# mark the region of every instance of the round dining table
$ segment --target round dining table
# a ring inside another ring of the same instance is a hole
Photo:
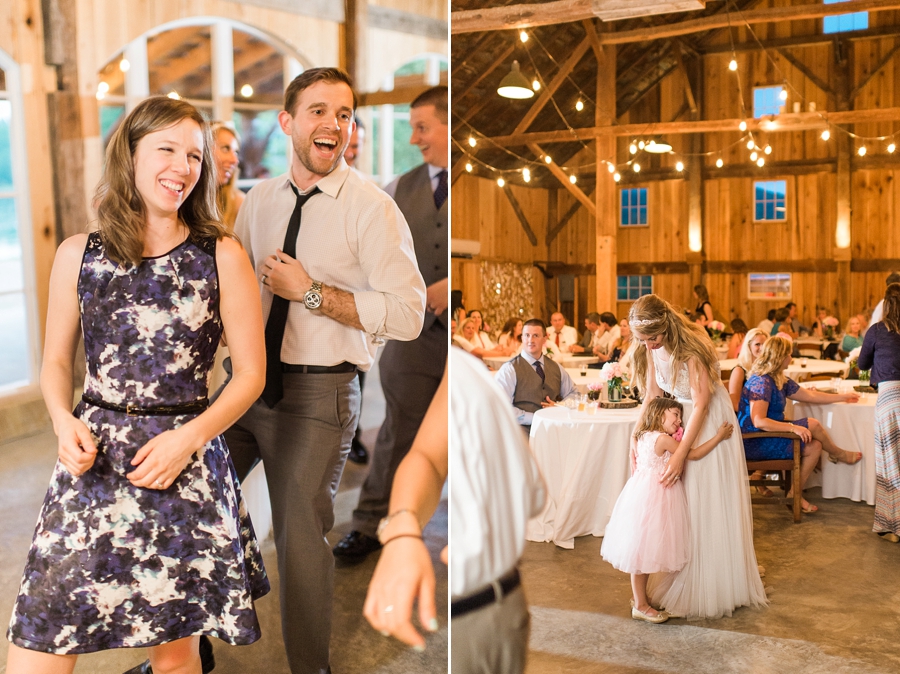
[[[824,404],[792,401],[793,419],[811,417],[816,419],[826,428],[836,444],[847,451],[862,453],[863,459],[856,464],[830,463],[823,451],[822,471],[813,473],[807,482],[807,487],[821,486],[823,498],[843,498],[875,505],[875,481],[874,411],[877,398],[877,393],[861,393],[858,403],[839,402]],[[838,392],[853,391],[852,387],[861,383],[854,380],[843,380],[838,385]],[[832,388],[832,383],[824,381],[808,382],[803,386],[809,388]]]
[[[577,390],[580,394],[586,394],[588,391],[588,385],[601,383],[600,375],[601,370],[594,368],[565,367],[565,369],[571,378]]]
[[[557,354],[551,359],[562,367],[567,368],[577,368],[582,364],[594,364],[599,362],[599,358],[594,356],[582,356],[563,354]],[[496,357],[484,357],[483,360],[492,370],[499,370],[501,366],[516,356],[498,356]]]
[[[547,488],[546,505],[542,512],[528,523],[526,537],[528,541],[551,542],[562,548],[573,549],[575,537],[586,535],[603,536],[617,498],[630,475],[630,438],[639,416],[640,408],[620,409],[598,408],[593,415],[556,405],[534,413],[530,438],[531,449],[544,477]]]
[[[806,375],[817,375],[832,374],[843,378],[849,373],[849,364],[840,361],[805,358],[794,358],[785,370],[786,375],[796,381]],[[718,361],[722,372],[730,372],[737,364],[737,358]]]

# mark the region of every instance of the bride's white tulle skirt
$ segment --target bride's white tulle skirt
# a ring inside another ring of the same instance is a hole
[[[742,606],[759,607],[768,604],[759,574],[753,542],[753,525],[750,496],[747,484],[747,470],[740,433],[729,395],[723,385],[714,388],[706,418],[694,446],[701,444],[712,437],[725,420],[735,425],[734,433],[699,461],[687,461],[683,479],[690,518],[690,532],[689,561],[679,572],[651,574],[648,584],[648,595],[652,604],[676,615],[692,619],[713,619],[732,615],[734,609]],[[685,405],[685,426],[689,420],[691,401],[682,401]]]

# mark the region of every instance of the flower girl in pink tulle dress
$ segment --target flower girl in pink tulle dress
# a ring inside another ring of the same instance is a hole
[[[619,496],[606,529],[601,550],[601,556],[615,568],[630,574],[633,593],[632,618],[653,623],[665,622],[669,617],[666,613],[655,609],[649,604],[646,593],[648,574],[659,572],[676,572],[687,563],[689,555],[689,515],[683,484],[679,481],[669,488],[660,483],[660,477],[665,471],[668,459],[678,446],[676,434],[681,433],[683,405],[674,399],[660,397],[650,401],[635,430],[632,451],[632,474]],[[720,442],[733,434],[732,424],[724,423],[713,438],[689,451],[688,460],[697,460],[704,457]]]

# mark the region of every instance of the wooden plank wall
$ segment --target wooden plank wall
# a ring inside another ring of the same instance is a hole
[[[752,169],[748,151],[738,132],[703,135],[706,175],[703,186],[703,256],[709,270],[703,277],[717,312],[727,319],[739,316],[752,326],[764,318],[769,309],[785,304],[781,301],[748,300],[747,268],[727,272],[727,262],[785,260],[793,274],[793,299],[801,308],[801,321],[811,324],[817,303],[836,308],[837,276],[834,260],[836,213],[835,143],[822,141],[817,131],[754,135],[758,144],[774,148],[766,163],[806,160],[827,162],[813,172],[790,169],[765,179],[787,180],[787,220],[782,223],[753,223],[753,176],[716,177],[715,159],[723,157],[726,171],[739,165]],[[495,259],[548,259],[571,264],[594,264],[594,222],[582,208],[548,248],[530,247],[500,190],[492,181],[464,176],[453,188],[453,237],[481,239],[483,253]],[[852,155],[851,255],[856,268],[866,267],[866,260],[892,260],[900,272],[900,223],[895,206],[900,206],[900,152],[888,156],[885,143],[869,143],[866,159]],[[789,111],[798,100],[812,101],[819,111],[835,110],[835,96],[823,91],[777,51],[770,49],[767,55],[760,50],[738,53],[738,75],[728,70],[731,53],[703,55],[699,96],[702,120],[740,117],[739,76],[747,115],[752,116],[752,87],[790,83]],[[666,179],[627,184],[648,188],[649,226],[618,229],[618,264],[684,262],[687,251],[688,187],[687,179]],[[673,120],[684,107],[684,73],[676,69],[617,121],[622,124]],[[854,109],[900,106],[900,51],[855,97]],[[899,40],[898,36],[848,42],[852,88],[862,82]],[[883,295],[886,269],[851,272],[851,311],[870,310]],[[786,49],[789,54],[802,61],[825,84],[835,82],[834,46],[827,43]],[[688,273],[654,273],[654,291],[681,307],[695,307]],[[753,25],[759,40],[821,34],[821,19],[800,22]],[[687,148],[688,136],[667,136],[676,155],[641,159],[646,168],[671,168]],[[575,323],[588,310],[611,310],[622,318],[631,304],[619,301],[615,307],[597,307],[592,289],[577,301]],[[900,33],[900,12],[879,12],[868,15],[871,29],[895,26]],[[853,130],[862,135],[888,135],[900,129],[900,123],[860,124]],[[529,219],[544,223],[546,198],[534,198],[537,211],[528,210],[524,196],[520,201]],[[454,264],[454,288],[469,289],[471,278],[459,272],[467,265]],[[559,190],[558,215],[564,214],[573,200],[565,190]],[[749,43],[753,38],[746,27],[734,29],[734,43]],[[618,162],[627,162],[629,138],[618,139]],[[728,33],[719,30],[707,43],[728,45]],[[577,287],[593,288],[594,276],[580,276]],[[546,190],[514,187],[517,192],[546,194]],[[777,0],[768,6],[788,6],[788,0]],[[541,245],[545,236],[534,227]]]

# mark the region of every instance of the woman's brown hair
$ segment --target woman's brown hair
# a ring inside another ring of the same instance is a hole
[[[792,353],[793,345],[791,341],[783,337],[773,336],[766,341],[759,356],[750,369],[749,375],[769,375],[773,378],[778,389],[782,388],[786,379],[782,365],[785,359]]]
[[[185,119],[191,119],[199,125],[204,138],[200,176],[197,183],[180,208],[178,214],[189,230],[189,237],[194,241],[213,237],[219,240],[228,234],[221,221],[215,201],[217,188],[209,126],[192,104],[160,95],[143,100],[131,111],[114,134],[107,148],[104,172],[95,194],[100,234],[107,255],[117,263],[137,265],[142,261],[146,220],[146,207],[135,185],[134,156],[139,141],[148,134],[170,127]]]
[[[660,396],[650,401],[644,414],[639,420],[635,429],[634,436],[637,440],[647,433],[655,431],[666,433],[663,427],[663,419],[665,411],[672,408],[676,408],[683,414],[683,405],[675,399]]]
[[[883,321],[889,332],[900,333],[900,283],[892,283],[887,287],[884,299],[883,310]]]

